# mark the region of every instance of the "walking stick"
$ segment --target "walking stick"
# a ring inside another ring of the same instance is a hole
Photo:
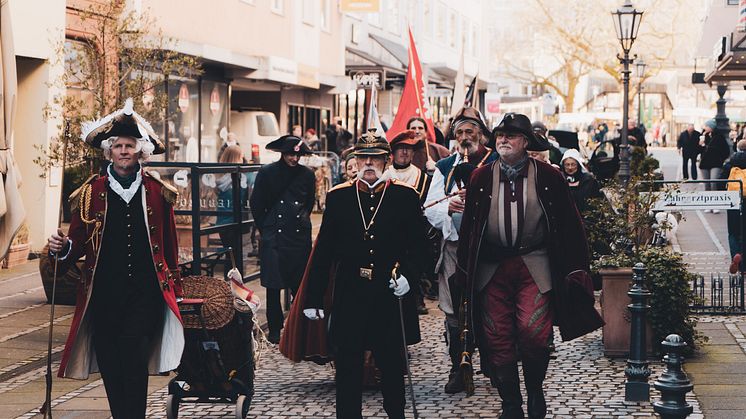
[[[58,263],[59,259],[57,253],[54,253],[54,260],[52,291],[50,303],[50,315],[48,335],[47,360],[45,377],[46,381],[45,401],[39,411],[43,415],[44,419],[52,419],[52,400],[51,396],[52,388],[52,353],[53,331],[55,308],[56,285],[58,272]],[[64,184],[64,171],[66,163],[68,141],[70,133],[69,130],[69,122],[66,122],[63,137],[63,142],[62,179],[60,183],[60,189]],[[60,195],[60,209],[62,206],[62,192]],[[60,224],[61,216],[58,219],[58,229]]]
[[[418,419],[419,417],[416,406],[416,402],[412,379],[412,376],[409,357],[407,349],[407,344],[403,312],[403,296],[398,296],[399,309],[401,330],[402,332],[404,354],[409,387],[412,405],[414,419]],[[396,287],[398,275],[399,263],[397,261],[391,273],[391,277]]]

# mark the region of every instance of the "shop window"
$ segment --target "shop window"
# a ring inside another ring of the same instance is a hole
[[[273,115],[257,115],[257,119],[258,133],[259,136],[279,136],[280,134]]]
[[[455,48],[459,38],[458,33],[459,35],[458,21],[458,17],[457,13],[453,10],[449,10],[448,27],[448,44],[451,48]]]
[[[293,126],[297,125],[301,126],[301,131],[303,131],[304,123],[304,116],[303,107],[299,105],[288,105],[288,110],[287,117],[288,115],[287,121],[288,119],[287,134],[292,134]]]
[[[220,132],[225,128],[227,133],[228,109],[228,84],[213,81],[203,80],[201,86],[201,93],[200,97],[201,101],[200,111],[201,117],[200,158],[200,162],[218,162],[218,153],[224,141],[220,136]]]
[[[191,162],[199,162],[199,88],[198,81],[189,79],[172,77],[168,84],[169,107],[167,124],[168,128],[168,161]]]

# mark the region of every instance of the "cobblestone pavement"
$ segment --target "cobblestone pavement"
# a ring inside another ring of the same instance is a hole
[[[604,358],[600,331],[567,343],[557,342],[557,359],[552,361],[545,385],[550,418],[585,418],[654,417],[651,403],[630,404],[624,403],[624,360]],[[330,366],[319,366],[308,362],[293,364],[286,360],[274,349],[269,349],[261,359],[255,383],[256,391],[250,411],[249,418],[314,418],[334,416],[334,388],[333,371]],[[411,349],[415,390],[419,415],[423,418],[496,418],[500,412],[500,400],[496,390],[490,387],[487,379],[480,375],[475,377],[476,391],[473,397],[467,399],[462,395],[446,395],[442,390],[445,380],[448,361],[441,339],[443,316],[431,305],[430,315],[420,317],[424,341]],[[180,417],[196,418],[234,417],[234,405],[184,404],[180,409]],[[363,414],[369,418],[385,418],[380,392],[371,390],[365,392]],[[148,406],[148,418],[164,418],[167,392],[164,388],[150,395]],[[651,382],[664,371],[661,363],[651,363]],[[702,417],[695,395],[690,394],[688,400],[694,407],[694,419]],[[651,390],[652,400],[658,399],[657,391]]]

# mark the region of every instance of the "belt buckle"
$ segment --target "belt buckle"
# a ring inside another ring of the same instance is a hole
[[[371,280],[372,280],[372,274],[373,270],[370,268],[362,268],[362,266],[359,270],[360,277],[364,279]]]

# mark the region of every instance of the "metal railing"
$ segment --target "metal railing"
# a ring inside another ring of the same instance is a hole
[[[188,272],[193,275],[207,274],[212,275],[214,268],[218,263],[222,263],[226,272],[232,265],[231,259],[236,261],[236,266],[244,277],[244,282],[258,278],[260,274],[259,270],[245,276],[243,260],[243,233],[251,230],[254,225],[254,221],[250,209],[243,203],[248,202],[252,185],[248,185],[245,200],[242,196],[241,175],[257,172],[261,166],[256,164],[194,163],[172,162],[148,162],[147,167],[154,169],[161,169],[170,170],[179,169],[188,171],[190,184],[188,188],[191,194],[189,209],[178,208],[174,210],[175,216],[191,216],[192,260],[180,264]],[[231,209],[217,210],[202,210],[201,194],[203,184],[202,179],[205,174],[230,174],[232,191],[231,198]],[[235,239],[231,246],[233,257],[228,259],[228,245],[221,250],[204,255],[201,241],[201,237],[230,230],[242,232],[235,235]],[[200,220],[206,216],[217,216],[232,214],[232,221],[206,227],[202,226]]]

